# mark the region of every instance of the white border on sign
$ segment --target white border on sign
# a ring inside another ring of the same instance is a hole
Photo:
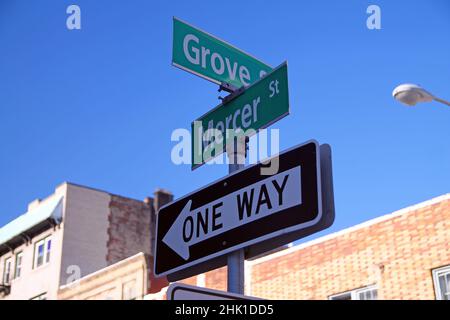
[[[205,295],[209,295],[217,298],[216,300],[223,300],[219,298],[228,298],[231,300],[263,300],[263,299],[255,297],[248,296],[232,293],[224,291],[217,290],[201,287],[183,284],[181,283],[172,283],[169,287],[166,294],[168,300],[172,300],[172,295],[174,290],[182,290],[201,294]],[[174,301],[178,299],[173,299]]]
[[[176,20],[182,23],[187,25],[192,28],[197,30],[218,41],[223,43],[228,46],[245,55],[246,55],[262,64],[269,68],[273,69],[273,67],[269,65],[257,58],[250,54],[223,40],[189,23],[185,21],[174,16],[173,15],[173,20]],[[220,81],[213,79],[207,76],[202,75],[197,72],[186,67],[185,67],[173,62],[173,55],[172,57],[172,65],[181,69],[188,72],[193,74],[210,81],[216,84],[220,85],[221,83]]]
[[[278,154],[251,166],[245,167],[196,190],[176,200],[161,207],[158,211],[156,225],[156,238],[154,250],[155,254],[154,265],[154,273],[156,277],[159,277],[175,273],[176,272],[187,269],[198,264],[202,263],[252,245],[289,233],[310,227],[318,223],[321,219],[323,214],[322,201],[322,191],[320,157],[320,148],[319,144],[316,140],[312,139],[306,142],[290,148]],[[174,202],[183,200],[200,191],[214,184],[227,179],[246,170],[258,165],[262,162],[266,163],[267,162],[274,158],[306,145],[310,143],[314,143],[316,148],[316,165],[318,204],[318,215],[314,220],[276,231],[271,233],[242,243],[219,251],[215,253],[179,266],[159,274],[156,271],[156,266],[158,254],[157,249],[158,245],[158,236],[159,212],[163,209],[169,206]]]
[[[291,108],[289,92],[289,79],[287,74],[287,80],[288,86],[287,90],[288,96],[288,110],[284,113],[279,116],[256,130],[251,130],[251,134],[246,136],[250,137],[249,138],[259,133],[259,131],[268,127],[290,114]],[[269,76],[274,72],[286,65],[287,68],[289,62],[285,61],[275,68],[269,73],[262,78],[258,79],[256,82],[245,88],[245,91],[240,94],[236,98],[245,93],[249,89],[264,79]],[[208,162],[221,155],[225,152],[225,144],[221,152],[217,154],[206,162],[204,161],[198,164],[191,164],[191,170],[192,171],[208,163]],[[224,106],[223,102],[221,103],[195,120],[191,122],[191,131],[195,121],[198,121],[206,116]],[[195,147],[191,146],[192,150]],[[192,135],[195,134],[191,132]]]

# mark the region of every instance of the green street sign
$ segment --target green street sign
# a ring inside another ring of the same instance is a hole
[[[270,66],[258,60],[246,53],[223,41],[174,17],[173,20],[173,40],[172,63],[175,66],[218,84],[225,83],[231,84],[237,88],[250,85],[272,70]]]
[[[224,102],[192,123],[192,170],[198,167],[224,152],[225,147],[238,132],[242,133],[247,136],[255,135],[258,130],[265,128],[280,119],[289,114],[289,104],[287,62],[285,62],[264,77],[242,91],[242,93],[233,98],[229,101]]]

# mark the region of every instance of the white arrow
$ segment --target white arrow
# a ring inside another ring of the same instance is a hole
[[[190,256],[189,247],[219,234],[297,205],[301,204],[301,168],[298,166],[277,174],[224,196],[214,201],[191,211],[192,200],[188,201],[164,237],[162,241],[186,261]],[[245,206],[243,199],[248,199]]]
[[[172,226],[164,237],[162,241],[166,244],[179,255],[184,259],[187,260],[189,259],[189,247],[182,241],[180,241],[180,236],[183,231],[183,223],[186,216],[190,215],[190,211],[192,200],[189,200],[184,207]]]

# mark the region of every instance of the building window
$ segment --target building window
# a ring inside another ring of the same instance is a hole
[[[20,277],[21,276],[22,264],[23,253],[21,252],[20,252],[16,254],[15,267],[15,277],[16,279]]]
[[[433,271],[433,277],[435,289],[436,299],[439,300],[450,300],[450,266],[445,267],[434,270]]]
[[[3,283],[4,284],[9,284],[11,279],[11,272],[12,258],[10,257],[6,259],[4,263]]]
[[[45,293],[43,293],[30,299],[31,300],[47,300],[47,294]]]
[[[330,300],[352,300],[352,296],[351,292],[345,292],[347,293],[343,293],[335,295],[329,297]]]
[[[130,281],[124,284],[122,290],[122,296],[123,300],[134,300],[137,298],[136,289],[136,284],[134,280],[132,281]]]
[[[377,288],[373,287],[369,287],[371,288],[360,289],[362,290],[357,290],[356,293],[358,295],[358,299],[355,300],[377,300],[378,296]]]
[[[49,238],[46,242],[46,262],[47,264],[50,260],[51,246],[51,239]]]
[[[45,242],[43,239],[35,244],[35,267],[38,267],[42,265],[43,263],[44,250]]]
[[[342,293],[330,296],[329,299],[332,300],[377,300],[378,296],[377,289],[375,286],[371,286],[363,288],[357,289]]]
[[[34,267],[36,268],[41,266],[45,263],[47,263],[50,261],[51,243],[51,239],[52,238],[48,237],[44,239],[39,241],[35,244],[34,259]]]

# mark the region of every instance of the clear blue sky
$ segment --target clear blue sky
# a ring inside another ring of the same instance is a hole
[[[281,149],[287,148],[313,138],[331,144],[333,151],[336,220],[334,226],[323,233],[329,233],[431,198],[450,191],[450,108],[433,102],[408,109],[391,98],[392,88],[403,82],[419,83],[437,95],[450,99],[450,4],[449,0],[345,1],[278,1],[270,3],[255,1],[164,1],[48,0],[34,1],[0,0],[0,226],[24,212],[29,201],[49,195],[62,181],[69,181],[140,199],[150,195],[158,186],[170,190],[178,197],[225,175],[228,168],[215,166],[203,167],[191,173],[189,165],[175,166],[170,159],[172,131],[177,128],[189,128],[191,121],[217,105],[217,86],[171,66],[172,16],[177,16],[237,46],[275,67],[286,59],[289,63],[291,114],[271,127],[281,129]],[[69,31],[66,27],[66,7],[74,2],[82,9],[82,31]],[[371,4],[380,5],[382,12],[382,30],[372,31],[366,28],[366,8]]]

